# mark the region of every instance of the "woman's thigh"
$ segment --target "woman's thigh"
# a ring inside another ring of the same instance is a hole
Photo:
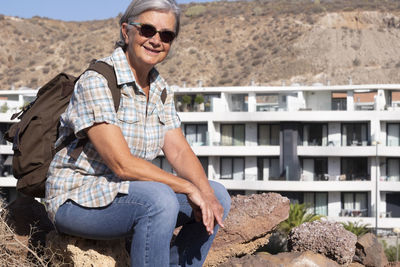
[[[135,181],[131,181],[129,189],[129,194],[125,195],[119,194],[112,203],[105,207],[97,208],[89,208],[81,206],[72,201],[68,201],[61,206],[56,213],[55,222],[56,227],[59,231],[64,233],[87,238],[98,239],[108,239],[125,237],[132,235],[134,225],[142,218],[146,217],[150,217],[154,220],[162,220],[166,231],[170,231],[172,225],[172,231],[176,221],[176,217],[179,209],[179,205],[175,194],[170,187],[164,184],[155,182]]]

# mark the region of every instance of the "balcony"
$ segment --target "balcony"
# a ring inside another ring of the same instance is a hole
[[[337,181],[341,182],[346,181],[370,181],[372,176],[368,175],[348,175],[344,174],[338,175],[318,174],[310,174],[306,175],[302,174],[300,178],[300,181]]]
[[[369,212],[368,213],[368,209],[342,209],[340,215],[342,217],[367,217]]]
[[[177,95],[175,98],[175,104],[177,112],[213,112],[215,107],[221,100],[220,94],[202,94],[193,94]]]

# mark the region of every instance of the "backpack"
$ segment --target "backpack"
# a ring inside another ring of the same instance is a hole
[[[18,118],[20,121],[12,125],[5,134],[4,138],[8,141],[13,143],[13,174],[17,180],[17,190],[22,193],[29,196],[41,198],[45,198],[45,184],[47,172],[50,164],[55,154],[75,139],[74,134],[68,136],[64,142],[55,149],[54,145],[58,137],[59,120],[61,115],[67,107],[73,92],[75,83],[79,78],[64,73],[60,73],[38,90],[36,99],[25,107],[19,112],[12,115],[11,120]],[[113,67],[104,62],[93,60],[86,70],[92,70],[98,72],[106,78],[113,97],[114,105],[117,113],[120,101],[121,93],[118,87],[115,73]],[[88,139],[83,139],[78,142],[77,148],[72,152],[77,159]]]

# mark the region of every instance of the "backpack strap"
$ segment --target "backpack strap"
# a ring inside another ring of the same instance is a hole
[[[111,92],[114,104],[115,110],[117,112],[119,108],[120,103],[121,93],[120,88],[118,87],[116,75],[113,67],[105,62],[101,61],[96,61],[95,59],[91,61],[89,67],[85,71],[91,70],[97,72],[106,78],[109,88]],[[88,142],[88,138],[84,138],[79,140],[76,147],[74,149],[71,154],[71,157],[76,160],[78,158],[87,142]],[[75,139],[74,134],[69,135],[64,141],[56,150],[57,152],[61,149],[66,146]]]
[[[92,60],[89,66],[86,71],[91,70],[97,72],[106,78],[106,79],[108,83],[108,87],[110,88],[114,102],[115,111],[117,112],[119,108],[120,103],[121,93],[120,88],[118,87],[116,75],[113,67],[105,62],[104,61],[100,61]]]

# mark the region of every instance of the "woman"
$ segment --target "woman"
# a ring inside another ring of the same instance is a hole
[[[223,227],[223,220],[227,215],[230,205],[230,198],[223,186],[207,179],[201,165],[183,136],[174,105],[173,94],[154,66],[164,60],[168,54],[173,41],[179,32],[179,9],[174,0],[133,0],[120,21],[120,39],[113,54],[103,60],[114,67],[121,93],[121,101],[117,114],[113,106],[113,100],[105,78],[96,72],[86,71],[77,83],[70,103],[61,120],[59,144],[73,132],[78,139],[89,137],[89,141],[76,161],[70,155],[78,141],[73,142],[56,154],[50,166],[46,186],[46,203],[49,215],[59,232],[94,239],[106,239],[132,237],[130,252],[132,266],[202,266],[219,226]],[[165,172],[151,163],[161,150],[179,176]],[[176,226],[183,226],[178,236],[170,247],[172,234]],[[166,101],[162,100],[163,91],[166,92]]]

